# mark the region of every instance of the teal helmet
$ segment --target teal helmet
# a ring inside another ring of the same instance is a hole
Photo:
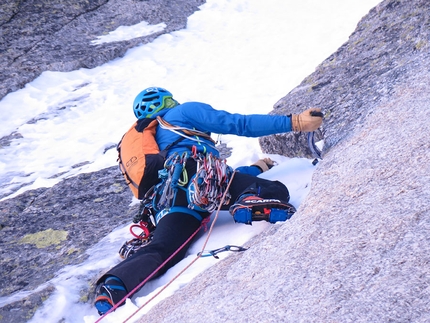
[[[133,111],[137,119],[151,118],[151,116],[165,108],[172,108],[178,105],[178,102],[172,98],[172,94],[168,91],[162,88],[156,87],[151,87],[144,90],[137,95],[134,101],[133,106]]]

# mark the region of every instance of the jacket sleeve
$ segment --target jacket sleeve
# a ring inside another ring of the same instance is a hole
[[[192,126],[201,131],[207,131],[222,134],[232,134],[240,136],[253,137],[257,137],[292,131],[290,116],[284,116],[264,115],[256,114],[246,115],[238,114],[232,114],[222,110],[215,110],[209,105],[203,103],[193,102],[183,103],[182,115]]]

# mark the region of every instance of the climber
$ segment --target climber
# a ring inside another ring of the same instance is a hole
[[[289,200],[289,192],[286,186],[280,182],[255,177],[275,165],[270,158],[261,159],[251,166],[239,167],[233,175],[231,168],[215,160],[219,157],[219,153],[210,137],[210,133],[227,134],[250,137],[257,137],[292,131],[310,132],[316,130],[322,123],[323,116],[319,108],[311,108],[297,115],[282,116],[268,115],[251,115],[231,114],[225,111],[215,109],[206,103],[194,102],[178,103],[169,91],[158,87],[152,87],[144,90],[138,94],[133,103],[133,110],[137,120],[135,128],[146,119],[158,119],[155,135],[155,140],[161,150],[167,148],[165,165],[171,163],[172,167],[178,167],[182,180],[169,179],[181,188],[172,190],[174,198],[164,198],[164,204],[160,202],[154,204],[163,206],[156,215],[156,225],[151,242],[104,274],[97,282],[95,306],[101,316],[108,311],[141,283],[186,242],[189,237],[199,228],[203,219],[207,218],[213,210],[207,205],[198,204],[197,188],[198,182],[191,180],[199,175],[199,167],[205,163],[216,165],[224,171],[216,170],[225,175],[226,181],[232,178],[228,192],[229,199],[222,209],[229,210],[236,222],[249,224],[253,220],[265,220],[270,222],[285,221],[291,216]],[[162,274],[181,260],[185,255],[189,244],[181,249],[153,278]],[[164,194],[165,190],[172,189],[167,184],[163,186],[158,178],[158,182],[151,183],[157,190],[154,199],[172,195]]]

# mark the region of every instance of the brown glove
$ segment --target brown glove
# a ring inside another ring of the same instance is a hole
[[[250,166],[256,166],[260,168],[262,172],[268,171],[270,169],[277,163],[269,158],[265,158],[259,160]]]
[[[302,131],[303,132],[311,132],[317,130],[321,126],[323,118],[323,114],[320,108],[310,108],[301,113],[297,115],[292,114],[291,118],[292,126],[293,131],[298,132]]]

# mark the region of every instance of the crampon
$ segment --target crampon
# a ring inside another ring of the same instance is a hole
[[[231,206],[229,210],[235,221],[240,223],[251,224],[252,221],[267,221],[271,223],[288,220],[296,211],[294,206],[287,202],[276,199],[267,199],[252,195],[244,195],[236,203]]]

